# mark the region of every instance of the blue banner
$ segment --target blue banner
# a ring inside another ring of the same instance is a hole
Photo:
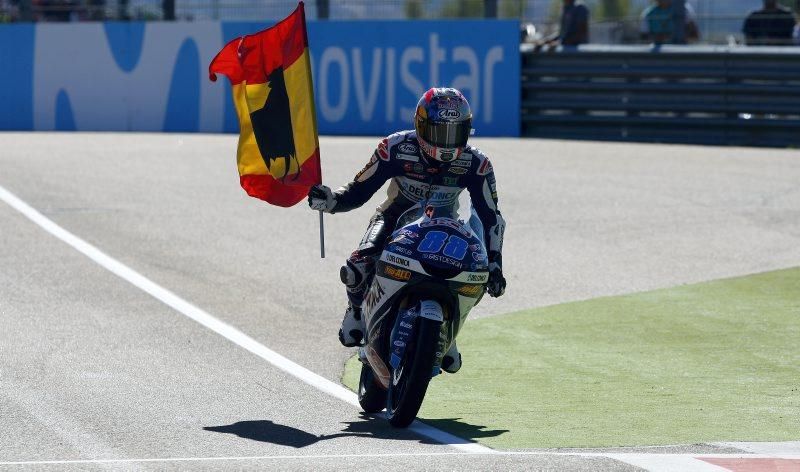
[[[238,132],[238,125],[226,81],[209,82],[206,66],[228,40],[269,27],[272,22],[135,23],[111,23],[0,25],[0,125],[1,130],[66,130]],[[513,21],[310,21],[308,27],[320,134],[384,135],[397,130],[410,128],[415,104],[424,91],[431,86],[452,86],[462,90],[474,109],[476,134],[487,136],[515,136],[519,134],[520,66],[517,23]]]

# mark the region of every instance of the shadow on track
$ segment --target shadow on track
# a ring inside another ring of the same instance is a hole
[[[416,434],[406,430],[393,428],[381,417],[361,413],[361,421],[344,422],[346,426],[338,433],[323,435],[315,435],[293,427],[280,424],[267,420],[240,421],[229,425],[203,427],[205,431],[232,434],[242,438],[297,448],[302,448],[325,440],[350,436],[381,439],[417,441],[423,444],[438,444],[427,438],[421,438]],[[467,439],[497,436],[507,430],[484,430],[485,426],[479,426],[461,422],[456,418],[426,421],[429,425],[445,427]]]
[[[474,441],[479,438],[495,437],[510,431],[503,429],[486,430],[486,426],[474,425],[461,421],[461,418],[443,418],[441,419],[422,419],[421,421],[431,426],[448,432],[464,439]]]

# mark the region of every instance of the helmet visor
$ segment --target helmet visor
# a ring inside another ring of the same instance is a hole
[[[464,147],[468,140],[471,128],[471,120],[456,122],[436,122],[428,121],[423,123],[420,130],[422,139],[435,147],[446,148],[453,148]]]

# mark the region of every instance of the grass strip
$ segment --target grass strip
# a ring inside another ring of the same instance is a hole
[[[437,376],[431,383],[419,417],[431,425],[496,448],[595,447],[702,443],[712,441],[775,441],[800,439],[800,268],[614,297],[602,298],[534,309],[468,322],[457,341],[465,364],[458,374]],[[343,382],[355,390],[360,364],[354,358],[347,365]]]

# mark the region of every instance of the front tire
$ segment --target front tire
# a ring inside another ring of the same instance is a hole
[[[376,413],[381,411],[385,408],[387,393],[378,383],[370,366],[366,364],[362,364],[358,390],[358,396],[359,404],[366,413]]]
[[[391,378],[386,400],[387,418],[392,427],[404,428],[413,422],[420,408],[432,375],[442,322],[420,317],[418,321],[417,332],[413,344],[406,347],[405,356],[396,370],[390,368]]]

